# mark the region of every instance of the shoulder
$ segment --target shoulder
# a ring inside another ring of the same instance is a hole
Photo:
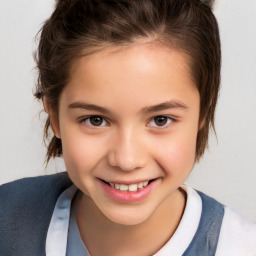
[[[55,194],[60,192],[68,186],[71,185],[71,182],[67,174],[68,173],[57,173],[59,174],[41,176],[29,178],[25,178],[8,183],[4,184],[0,186],[0,195],[1,201],[0,199],[1,204],[7,202],[12,199],[14,200],[18,198],[19,199],[30,197],[30,201],[34,196],[38,195],[42,196],[42,195],[51,193]]]
[[[0,185],[0,189],[2,189],[6,187],[14,186],[19,186],[25,184],[31,184],[36,183],[34,184],[41,183],[47,183],[52,181],[63,180],[69,180],[68,176],[66,172],[61,172],[55,174],[38,176],[34,177],[28,177],[12,181],[11,182]]]
[[[245,255],[248,256],[256,256],[256,224],[250,221],[229,207],[225,207],[225,215],[224,213],[223,221],[219,238],[218,248],[217,249],[216,256],[226,256],[224,255],[241,256]]]
[[[0,232],[3,236],[4,239],[0,239],[0,255],[3,251],[7,255],[40,255],[41,250],[44,246],[45,237],[56,202],[60,194],[68,187],[72,184],[67,174],[65,173],[61,173],[57,174],[30,178],[26,178],[4,184],[0,186]],[[30,252],[27,254],[24,252]]]
[[[3,211],[8,211],[10,210],[15,211],[15,207],[20,213],[21,209],[27,210],[34,205],[38,205],[40,209],[42,206],[42,202],[46,201],[49,203],[55,203],[60,193],[66,188],[71,185],[71,182],[67,174],[68,173],[58,173],[58,174],[35,177],[29,178],[25,178],[8,183],[4,184],[0,186],[0,217]]]
[[[236,256],[256,256],[256,224],[242,216],[234,210],[229,207],[225,206],[214,199],[210,197],[199,191],[196,191],[200,197],[202,201],[202,213],[200,222],[198,230],[205,230],[205,229],[200,229],[200,225],[207,228],[204,234],[210,234],[207,240],[211,248],[212,247],[210,243],[213,237],[217,238],[216,239],[216,256],[225,256],[229,255]]]

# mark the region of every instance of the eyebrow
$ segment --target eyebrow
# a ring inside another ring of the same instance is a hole
[[[148,114],[168,109],[179,109],[184,110],[184,111],[188,109],[188,106],[181,102],[173,100],[171,100],[159,104],[142,108],[139,112],[141,114]],[[68,107],[68,108],[73,109],[80,109],[91,110],[100,112],[104,114],[111,114],[111,111],[103,107],[94,104],[78,101],[80,102],[75,102],[70,104]]]
[[[164,110],[171,109],[175,109],[188,110],[188,106],[187,106],[183,103],[178,101],[172,100],[164,102],[163,103],[147,107],[143,108],[140,112],[143,114],[147,114]]]
[[[81,109],[97,111],[105,114],[110,114],[111,112],[107,109],[103,107],[93,104],[92,104],[85,102],[73,102],[75,103],[71,103],[68,107],[68,108],[75,109]]]

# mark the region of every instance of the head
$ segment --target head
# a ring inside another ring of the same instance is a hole
[[[214,115],[220,83],[220,47],[218,26],[209,6],[198,0],[111,0],[63,0],[58,2],[55,11],[43,26],[37,55],[39,75],[36,97],[43,100],[46,111],[49,115],[45,128],[45,136],[49,135],[50,126],[54,133],[48,146],[47,161],[52,157],[63,156],[69,176],[81,191],[100,209],[109,220],[124,224],[136,224],[143,222],[168,199],[173,200],[166,205],[174,205],[177,201],[179,188],[191,171],[195,161],[201,157],[207,145],[209,129],[214,125]],[[136,189],[134,193],[119,192],[119,188],[132,190]]]
[[[218,96],[220,81],[220,42],[217,22],[211,10],[211,1],[189,0],[165,0],[161,1],[149,0],[136,1],[116,0],[111,1],[97,0],[63,0],[56,3],[56,8],[52,15],[43,25],[37,55],[37,62],[39,73],[38,83],[35,95],[38,99],[43,99],[51,110],[52,116],[57,115],[60,95],[70,79],[72,66],[77,60],[84,56],[88,56],[112,47],[122,47],[135,44],[142,41],[152,42],[162,46],[182,52],[187,56],[191,76],[200,94],[200,114],[199,119],[200,127],[197,137],[195,160],[199,160],[208,145],[208,136],[210,128],[214,126],[214,114]],[[45,125],[45,137],[50,140],[47,153],[47,163],[51,157],[62,156],[62,144],[60,139],[55,136],[51,137],[49,131],[51,124],[49,115]]]

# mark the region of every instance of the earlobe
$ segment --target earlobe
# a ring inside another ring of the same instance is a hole
[[[55,136],[60,139],[61,139],[59,124],[58,113],[52,109],[52,108],[46,97],[44,97],[43,100],[43,104],[45,112],[49,115],[50,121],[51,126]]]

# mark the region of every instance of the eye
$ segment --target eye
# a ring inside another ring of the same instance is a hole
[[[107,124],[106,120],[103,117],[99,116],[92,116],[88,117],[82,120],[81,123],[84,123],[89,126],[98,127],[106,126]]]
[[[149,125],[155,127],[165,127],[171,123],[173,121],[175,121],[171,118],[166,116],[158,116],[154,117],[154,118],[150,120]]]

